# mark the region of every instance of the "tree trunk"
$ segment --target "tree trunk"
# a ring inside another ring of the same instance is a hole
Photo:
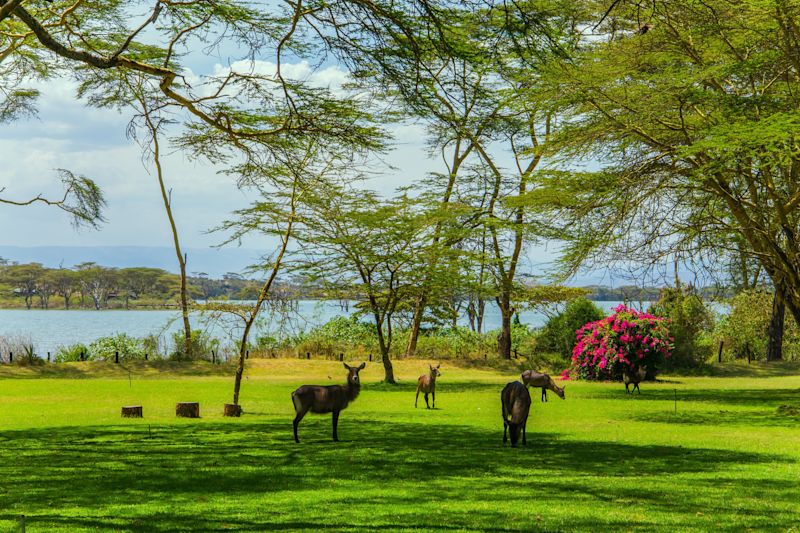
[[[156,169],[156,173],[163,202],[167,216],[173,240],[174,250],[178,259],[180,274],[180,300],[184,331],[184,357],[191,358],[192,354],[191,329],[189,319],[188,299],[187,294],[186,254],[182,253],[179,236],[176,224],[171,208],[171,189],[168,194],[165,184],[160,158],[160,148],[158,136],[158,128],[151,120],[150,113],[143,104],[145,119],[152,135],[153,147],[153,158]]]
[[[783,295],[783,291],[780,285],[777,284],[774,295],[771,319],[769,325],[769,335],[767,351],[767,361],[773,361],[782,360],[782,353],[783,337],[785,321],[785,301]]]
[[[513,310],[510,305],[509,298],[504,295],[498,302],[500,308],[502,320],[501,330],[497,337],[498,343],[498,356],[510,360],[511,358],[511,325]]]
[[[121,416],[129,418],[143,418],[143,410],[142,406],[123,406],[121,409]]]
[[[385,352],[382,347],[382,361],[384,369],[385,376],[385,380],[387,383],[394,384],[396,383],[393,372],[393,366],[387,349]]]
[[[176,404],[176,416],[181,417],[196,418],[200,418],[200,407],[199,403],[195,402],[182,402]]]
[[[415,355],[421,323],[423,317],[426,301],[425,297],[421,295],[417,298],[413,315],[405,357],[412,357]]]
[[[396,384],[393,372],[393,366],[390,357],[390,345],[387,344],[384,336],[382,324],[376,315],[376,323],[377,333],[385,375],[385,383]]]

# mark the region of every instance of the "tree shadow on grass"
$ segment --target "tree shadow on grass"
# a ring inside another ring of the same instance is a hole
[[[708,390],[698,389],[648,388],[646,383],[642,383],[642,393],[626,396],[633,401],[665,401],[672,402],[677,399],[678,405],[682,402],[702,402],[719,403],[752,407],[776,407],[780,404],[792,403],[800,400],[800,389],[712,389]],[[611,400],[620,400],[626,397],[623,385],[618,389],[596,390],[583,394],[584,398]]]
[[[708,426],[735,426],[800,428],[800,418],[793,416],[782,415],[774,409],[764,409],[744,411],[740,410],[734,411],[723,410],[715,411],[684,411],[679,409],[677,413],[670,412],[656,413],[651,412],[635,414],[630,418],[638,421],[668,424],[678,424]]]
[[[292,442],[290,419],[247,424],[213,423],[157,426],[150,433],[143,425],[51,428],[0,432],[0,454],[5,490],[0,490],[0,520],[11,521],[24,512],[31,527],[135,531],[326,529],[377,530],[454,530],[487,528],[512,531],[538,528],[534,522],[513,522],[507,506],[523,510],[532,496],[564,507],[573,499],[609,503],[626,498],[675,513],[693,514],[691,502],[665,497],[662,491],[637,488],[636,479],[684,474],[714,474],[748,465],[786,463],[786,457],[766,454],[660,445],[639,445],[568,440],[530,429],[527,448],[504,448],[500,422],[495,432],[469,426],[378,422],[351,418],[340,422],[341,443],[330,442],[330,417],[317,417],[301,424],[301,444]],[[398,513],[384,507],[401,504],[410,509],[433,494],[442,502],[474,502],[474,509],[439,520],[417,513]],[[764,483],[770,501],[796,501],[793,488]],[[630,479],[630,486],[609,494],[602,479]],[[744,492],[755,489],[752,478],[728,481]],[[398,493],[371,497],[373,492],[395,487]],[[586,526],[577,522],[560,525],[561,530]],[[346,508],[356,502],[364,510],[354,514]],[[61,514],[58,509],[80,509],[80,513]]]

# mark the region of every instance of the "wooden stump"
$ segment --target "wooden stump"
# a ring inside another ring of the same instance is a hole
[[[123,406],[121,409],[121,413],[122,417],[139,418],[143,418],[143,410],[142,406]]]
[[[196,418],[200,418],[200,406],[198,402],[181,402],[176,405],[176,416],[181,417]]]
[[[224,404],[224,417],[240,417],[242,413],[242,409],[240,405],[230,404]]]

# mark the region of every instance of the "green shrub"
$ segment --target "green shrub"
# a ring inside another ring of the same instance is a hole
[[[140,340],[123,333],[112,336],[98,338],[89,345],[89,352],[91,360],[96,360],[115,361],[115,353],[119,353],[120,360],[144,360],[146,352]]]
[[[720,319],[715,330],[714,335],[716,342],[723,341],[725,348],[725,355],[727,359],[741,358],[765,359],[767,349],[769,324],[772,313],[773,294],[762,290],[747,290],[741,292],[729,300],[730,313]],[[784,359],[792,359],[798,356],[800,337],[796,323],[788,314],[785,321],[784,340]]]
[[[183,330],[172,333],[173,350],[169,355],[170,359],[179,361],[184,360],[212,359],[212,350],[219,350],[220,341],[206,332],[196,329],[191,331],[190,346],[191,354],[186,354]]]
[[[549,320],[537,336],[538,346],[541,350],[558,353],[565,357],[571,357],[576,340],[576,331],[586,324],[602,319],[604,315],[603,311],[587,298],[578,298],[569,302],[563,311]]]
[[[82,353],[90,359],[89,349],[85,344],[77,343],[72,345],[59,347],[54,356],[54,361],[58,363],[80,361]]]
[[[649,313],[668,319],[670,333],[674,339],[671,358],[668,362],[669,367],[686,367],[696,366],[703,363],[709,356],[711,347],[706,343],[700,343],[702,333],[713,330],[714,324],[714,317],[700,297],[688,288],[662,288],[659,300],[649,308]]]

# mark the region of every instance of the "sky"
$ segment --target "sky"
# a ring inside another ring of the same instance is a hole
[[[40,194],[56,198],[61,192],[55,169],[64,168],[92,179],[103,189],[108,204],[104,214],[106,221],[99,229],[74,228],[67,214],[47,206],[14,207],[0,204],[0,247],[98,247],[121,246],[171,247],[172,243],[157,181],[150,162],[143,160],[140,146],[125,136],[130,114],[115,110],[94,108],[77,99],[75,82],[66,78],[50,80],[41,87],[37,117],[0,125],[0,188],[5,198],[21,201]],[[218,173],[218,169],[203,161],[189,161],[178,151],[162,159],[167,186],[172,189],[173,207],[183,246],[188,249],[207,249],[223,242],[223,234],[208,232],[227,218],[233,210],[247,206],[251,200],[247,192],[236,188],[233,177]],[[440,161],[429,156],[424,144],[425,128],[418,124],[403,124],[389,127],[394,138],[392,150],[383,158],[387,164],[384,170],[365,185],[386,194],[443,168]],[[336,87],[346,80],[348,73],[334,63],[314,71],[304,62],[298,60],[285,66],[286,72],[296,77],[307,77],[318,85]],[[194,54],[187,57],[187,65],[193,75],[219,73],[237,64],[226,58],[209,54]],[[554,259],[553,244],[529,248],[522,269],[533,274],[542,274],[545,265]],[[271,243],[252,237],[242,243],[243,247],[260,254],[271,248]],[[269,71],[275,66],[267,60],[257,62],[256,68]]]

